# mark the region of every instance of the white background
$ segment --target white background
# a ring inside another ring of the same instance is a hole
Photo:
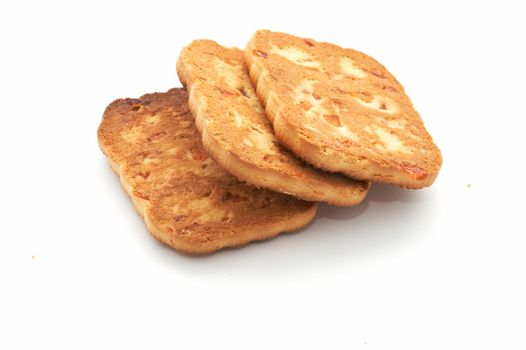
[[[425,3],[326,1],[311,2],[199,2],[94,2],[14,1],[0,4],[0,150],[1,154],[0,285],[0,349],[191,349],[195,348],[264,349],[284,348],[351,349],[526,349],[526,242],[524,169],[526,98],[525,10],[511,3]],[[118,97],[134,97],[179,86],[174,67],[180,49],[194,38],[210,38],[228,46],[244,46],[254,31],[261,28],[284,31],[361,50],[378,59],[401,81],[443,153],[444,165],[436,183],[429,189],[411,192],[388,186],[374,186],[365,202],[356,208],[341,209],[321,206],[316,222],[300,232],[205,257],[185,257],[151,239],[99,150],[95,134],[105,106]]]

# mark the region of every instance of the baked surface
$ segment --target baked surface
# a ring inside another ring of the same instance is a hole
[[[99,144],[136,208],[145,221],[147,228],[156,239],[178,250],[189,253],[208,253],[224,247],[237,246],[252,241],[268,238],[282,232],[295,230],[307,224],[315,217],[317,204],[300,200],[287,195],[264,190],[242,183],[223,169],[206,154],[187,104],[188,96],[184,89],[173,89],[165,93],[146,94],[139,99],[118,99],[107,107],[98,131]]]
[[[438,174],[442,161],[441,154],[401,85],[381,64],[363,53],[331,44],[297,37],[292,35],[261,30],[255,33],[245,50],[245,56],[252,79],[279,141],[295,154],[315,166],[325,170],[339,172],[357,179],[397,184],[407,188],[419,188],[431,185]]]
[[[189,91],[189,104],[195,118],[197,127],[201,134],[203,143],[209,154],[222,166],[238,178],[256,186],[290,194],[305,200],[326,202],[337,205],[356,205],[364,198],[368,189],[368,182],[357,181],[338,174],[325,172],[314,168],[297,158],[279,144],[252,85],[245,63],[242,50],[235,48],[226,48],[210,40],[196,40],[182,50],[177,63],[177,71],[181,81]]]

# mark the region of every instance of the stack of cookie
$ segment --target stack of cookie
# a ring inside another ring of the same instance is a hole
[[[118,99],[108,106],[98,131],[99,143],[153,236],[178,250],[190,253],[205,253],[266,238],[302,227],[314,218],[318,201],[341,206],[355,206],[364,199],[371,182],[382,182],[415,189],[431,185],[436,177],[442,162],[440,153],[400,84],[381,64],[361,52],[286,34],[263,30],[255,33],[245,50],[223,47],[210,40],[196,40],[183,49],[177,62],[177,72],[185,89],[177,88],[164,93],[149,94],[137,99]]]

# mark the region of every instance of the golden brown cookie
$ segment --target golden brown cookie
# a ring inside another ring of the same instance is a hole
[[[139,99],[118,99],[107,107],[98,130],[99,144],[136,208],[145,221],[147,228],[156,239],[178,250],[189,253],[208,253],[222,248],[241,245],[252,241],[265,239],[286,231],[293,231],[307,224],[315,217],[316,203],[303,201],[290,196],[256,188],[241,182],[227,172],[209,157],[203,147],[187,104],[188,97],[184,89],[173,89],[165,93],[146,94]]]
[[[431,185],[438,174],[442,161],[441,154],[401,85],[383,66],[372,58],[360,52],[327,43],[301,38],[287,34],[262,30],[255,33],[244,52],[253,83],[257,86],[257,92],[273,125],[277,139],[296,155],[319,168],[336,172],[358,179],[396,184],[409,188],[419,188]]]
[[[242,51],[236,48],[225,48],[212,41],[198,39],[182,50],[177,65],[177,71],[181,81],[189,91],[189,104],[194,116],[206,150],[218,163],[238,178],[251,184],[279,192],[290,194],[305,200],[326,202],[337,205],[356,205],[364,198],[368,188],[368,182],[353,180],[339,174],[329,173],[316,169],[297,158],[281,146],[275,136],[250,80]]]

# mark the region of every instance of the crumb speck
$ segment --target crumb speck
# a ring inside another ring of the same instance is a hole
[[[33,256],[32,254],[31,259],[34,260],[35,258],[34,254]]]
[[[467,188],[471,188],[471,184],[469,182],[467,185]]]

